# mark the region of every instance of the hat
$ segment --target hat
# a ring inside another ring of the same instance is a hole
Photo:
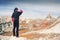
[[[15,8],[15,10],[18,10],[18,8]]]
[[[18,8],[15,8],[14,11],[18,10]]]

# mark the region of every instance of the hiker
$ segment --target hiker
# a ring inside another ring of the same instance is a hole
[[[19,37],[19,16],[24,12],[22,10],[18,11],[18,8],[15,8],[13,14],[12,15],[13,27],[13,36]]]

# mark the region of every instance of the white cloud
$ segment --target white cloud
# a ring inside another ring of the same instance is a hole
[[[43,5],[41,4],[39,5],[39,4],[26,4],[26,3],[24,4],[24,3],[18,3],[18,5],[17,4],[15,4],[11,6],[8,6],[8,9],[6,11],[4,10],[0,12],[0,13],[2,13],[1,15],[3,15],[3,13],[6,13],[4,15],[10,15],[10,17],[13,11],[13,10],[15,7],[18,7],[19,9],[23,9],[24,13],[20,16],[24,18],[43,18],[49,14],[50,11],[51,15],[54,15],[54,16],[59,16],[60,14],[59,13],[60,13],[60,6],[59,5],[56,5],[54,4],[54,5],[49,4],[49,5]],[[9,11],[9,10],[11,10]],[[58,14],[56,15],[56,14]],[[10,9],[11,8],[11,9]],[[9,13],[9,14],[8,13]],[[43,16],[43,17],[42,17]]]

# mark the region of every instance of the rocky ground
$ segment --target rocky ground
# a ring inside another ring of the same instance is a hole
[[[23,30],[20,30],[19,33],[19,37],[18,38],[16,37],[11,36],[12,34],[12,32],[7,32],[1,35],[0,36],[0,40],[60,40],[60,23],[56,25],[49,29],[41,30],[29,31],[27,29]]]
[[[34,34],[25,35],[18,38],[17,37],[9,36],[1,36],[0,34],[0,40],[60,40],[60,34],[53,33],[45,34],[34,33]],[[27,36],[27,37],[26,38],[26,36]]]

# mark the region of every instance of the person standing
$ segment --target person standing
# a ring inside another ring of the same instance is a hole
[[[15,8],[13,14],[12,15],[13,27],[13,36],[19,37],[19,16],[24,12],[22,10],[18,11],[18,8]]]

